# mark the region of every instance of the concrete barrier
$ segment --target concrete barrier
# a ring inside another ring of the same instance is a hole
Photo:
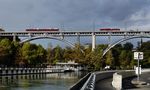
[[[116,73],[113,74],[113,77],[112,86],[118,90],[124,89],[123,88],[123,79],[128,78],[134,76],[135,76],[135,71],[133,70],[129,70],[127,71],[120,71]]]
[[[122,75],[120,75],[116,73],[114,73],[113,76],[112,86],[117,89],[120,90],[122,89]]]
[[[143,68],[141,71],[142,73],[146,72],[150,72],[150,68]]]

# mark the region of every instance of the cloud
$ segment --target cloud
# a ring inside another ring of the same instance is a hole
[[[0,25],[5,28],[9,31],[16,30],[16,31],[20,31],[26,28],[39,27],[39,28],[56,27],[61,28],[63,27],[67,29],[73,28],[71,29],[92,29],[93,27],[93,22],[95,22],[95,24],[96,28],[107,27],[124,27],[125,23],[127,23],[131,26],[127,26],[129,27],[134,26],[140,23],[140,24],[143,28],[145,24],[145,21],[148,26],[150,22],[149,20],[150,14],[150,13],[148,13],[150,6],[149,8],[150,1],[148,0],[0,0]]]

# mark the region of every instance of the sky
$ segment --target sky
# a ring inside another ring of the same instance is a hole
[[[96,29],[100,28],[111,27],[115,27],[125,29],[141,29],[139,30],[148,29],[150,26],[150,0],[0,0],[0,26],[6,30],[7,31],[23,31],[27,28],[59,28],[63,30],[92,30],[94,26]]]
[[[25,31],[26,28],[60,28],[60,30],[65,31],[82,31],[80,30],[87,31],[92,31],[95,27],[95,31],[96,31],[100,28],[120,28],[123,30],[149,30],[150,26],[150,0],[0,0],[0,27],[6,30],[7,31]]]

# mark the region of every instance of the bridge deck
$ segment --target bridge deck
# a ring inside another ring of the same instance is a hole
[[[68,31],[66,32],[0,32],[0,36],[15,36],[13,35],[18,36],[23,36],[21,37],[31,36],[40,36],[47,35],[62,36],[90,36],[94,34],[94,35],[99,36],[111,36],[109,35],[114,36],[123,36],[128,35],[126,36],[141,35],[150,35],[150,31],[119,31],[113,32],[115,31],[111,32],[101,31],[97,32],[83,31],[78,32],[76,31],[77,32]]]

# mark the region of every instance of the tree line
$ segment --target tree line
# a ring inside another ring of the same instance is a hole
[[[107,48],[108,45],[102,44],[97,45],[95,50],[94,51],[90,51],[92,50],[92,46],[90,45],[87,47],[76,44],[75,47],[67,47],[63,48],[58,45],[56,47],[52,47],[50,44],[46,49],[40,45],[33,44],[28,42],[23,44],[19,44],[19,42],[15,42],[5,38],[6,39],[0,39],[0,63],[1,67],[41,67],[48,64],[53,65],[54,65],[58,62],[66,62],[71,60],[81,64],[88,67],[91,70],[97,70],[102,69],[107,65],[108,65],[113,69],[130,69],[134,67],[137,63],[137,62],[133,57],[133,44],[128,42],[124,44],[119,44],[117,45],[109,51],[108,51],[106,55],[102,58],[102,54],[105,48]],[[142,68],[143,67],[149,67],[150,65],[150,41],[146,41],[148,42],[144,42],[136,47],[136,51],[140,51],[144,52],[144,60],[141,61]]]

